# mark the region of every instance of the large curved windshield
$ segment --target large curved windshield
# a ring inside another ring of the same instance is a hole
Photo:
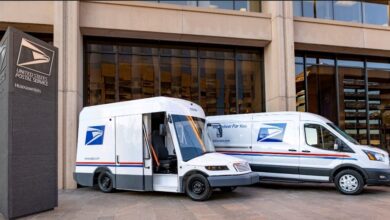
[[[357,141],[345,132],[342,130],[337,126],[332,123],[326,123],[331,127],[337,132],[349,141],[354,144],[359,145],[359,142]]]
[[[172,115],[172,118],[174,125],[181,153],[183,161],[187,161],[202,155],[206,153],[215,151],[214,147],[211,143],[211,141],[205,141],[210,143],[205,144],[202,140],[207,140],[208,136],[206,132],[204,132],[204,126],[205,122],[204,119],[189,116],[179,115]]]

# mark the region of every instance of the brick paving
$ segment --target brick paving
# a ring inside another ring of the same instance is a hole
[[[205,202],[193,202],[183,194],[162,193],[154,192],[135,192],[121,191],[110,194],[105,194],[90,188],[85,188],[74,190],[59,191],[59,207],[52,211],[45,212],[25,218],[30,220],[41,219],[78,219],[82,220],[95,219],[100,220],[123,219],[150,219],[154,220],[203,219],[217,220],[222,219],[329,219],[390,219],[390,187],[367,187],[363,194],[358,196],[345,196],[338,193],[331,184],[295,184],[273,183],[264,183],[249,187],[241,187],[230,193],[215,192],[210,200]]]

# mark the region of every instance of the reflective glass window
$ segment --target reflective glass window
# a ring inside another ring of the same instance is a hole
[[[160,57],[161,91],[161,95],[166,96],[175,97],[198,102],[199,98],[198,85],[197,59],[188,57]]]
[[[305,1],[307,0],[303,1],[302,0],[303,8],[303,16],[306,17],[313,17],[313,18],[315,17],[314,8],[314,1],[312,0]]]
[[[205,1],[201,0],[203,1],[198,1],[198,6],[201,7],[214,8],[225,9],[229,9],[233,10],[234,9],[234,5],[232,0],[228,1],[215,1],[211,0],[209,1]]]
[[[388,150],[390,150],[390,70],[378,69],[370,69],[367,71],[368,75],[368,83],[369,119],[370,141],[370,145],[386,148]]]
[[[102,104],[115,102],[115,93],[116,95],[115,86],[115,76],[116,74],[115,55],[113,54],[89,53],[87,57],[88,63],[88,71],[88,102],[92,105]]]
[[[335,74],[335,69],[333,66],[321,65],[307,65],[306,70],[307,89],[306,93],[307,97],[307,111],[313,113],[321,115],[336,123],[338,122],[337,115],[337,103],[335,102],[336,98],[336,91],[334,87],[336,81]]]
[[[85,58],[86,62],[85,105],[93,105],[158,96],[164,96],[175,97],[190,100],[201,105],[204,109],[207,115],[226,114],[241,112],[259,112],[264,110],[263,106],[262,53],[256,49],[248,49],[236,48],[224,49],[220,47],[203,47],[172,45],[161,43],[150,44],[140,43],[128,43],[124,40],[118,40],[118,45],[86,39],[86,45]]]
[[[295,66],[295,70],[296,90],[296,110],[301,112],[305,112],[306,110],[306,99],[305,80],[304,69],[304,65],[299,63],[296,63]]]
[[[299,56],[295,56],[295,63],[303,63],[303,57]]]
[[[303,16],[302,9],[302,1],[298,0],[294,1],[293,2],[293,10],[294,16]]]
[[[243,11],[260,12],[261,10],[261,1],[251,0],[253,1],[241,0],[235,0],[234,3],[234,9],[236,10]]]
[[[306,111],[319,114],[331,120],[352,137],[362,144],[375,146],[390,150],[390,62],[388,58],[372,57],[366,57],[347,55],[338,55],[318,54],[310,52],[298,52],[299,56],[295,57],[296,89],[297,111]],[[303,57],[307,58],[303,64]],[[303,74],[306,69],[306,76]],[[337,60],[332,58],[333,55]]]
[[[366,93],[365,86],[365,76],[364,69],[360,68],[342,67],[341,66],[338,68],[339,74],[339,86],[340,102],[340,113],[339,126],[343,129],[355,139],[359,141],[362,144],[368,144],[367,129]]]
[[[390,69],[390,63],[374,62],[367,62],[367,68],[383,69]]]
[[[197,2],[195,1],[184,1],[180,0],[174,1],[167,1],[161,0],[158,2],[162,3],[175,4],[180,5],[184,5],[197,6]]]
[[[333,19],[333,5],[332,1],[316,1],[316,17],[318,18],[329,19]]]
[[[389,11],[388,1],[373,1],[367,2],[369,1],[364,1],[363,4],[363,13],[364,21],[362,22],[369,24],[375,24],[384,26],[388,26],[389,20]]]
[[[200,103],[210,115],[218,115],[225,114],[236,113],[236,82],[234,64],[234,60],[226,59],[202,58],[200,61]],[[224,52],[221,54],[225,54],[229,57],[234,55],[233,52]],[[220,53],[213,51],[216,55]],[[205,51],[206,53],[211,51]]]
[[[337,20],[344,21],[357,22],[361,23],[362,21],[362,9],[361,11],[362,3],[359,1],[334,1],[334,19]]]
[[[261,66],[261,60],[237,60],[237,66],[238,102],[238,113],[247,113],[260,112],[262,108],[262,103],[256,100],[260,100],[263,95],[261,83],[261,74],[259,74]],[[239,52],[236,56],[240,56]]]

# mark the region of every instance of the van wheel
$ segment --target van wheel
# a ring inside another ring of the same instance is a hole
[[[231,186],[233,187],[222,187],[219,189],[223,192],[228,192],[226,193],[234,191],[237,187],[235,186]]]
[[[212,189],[206,177],[200,174],[194,174],[190,176],[186,182],[186,193],[192,200],[197,201],[204,201],[208,199],[211,195],[212,193]]]
[[[98,177],[98,186],[101,191],[105,193],[109,193],[113,191],[113,178],[111,174],[109,172],[105,171],[103,172],[101,172]]]
[[[342,194],[351,195],[357,195],[361,193],[363,191],[364,187],[364,181],[363,177],[356,171],[347,169],[349,170],[344,170],[338,173],[335,178],[335,184],[337,188]]]

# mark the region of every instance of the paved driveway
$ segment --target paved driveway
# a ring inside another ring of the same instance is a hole
[[[338,193],[331,184],[263,184],[247,187],[242,187],[231,193],[215,192],[209,202],[194,202],[182,194],[139,192],[127,192],[123,191],[110,194],[105,194],[93,189],[87,188],[59,192],[59,207],[51,211],[28,217],[27,219],[97,219],[103,220],[110,219],[151,219],[166,220],[189,219],[210,219],[214,220],[223,219],[338,219],[390,219],[390,187],[368,187],[361,196],[345,196]]]

